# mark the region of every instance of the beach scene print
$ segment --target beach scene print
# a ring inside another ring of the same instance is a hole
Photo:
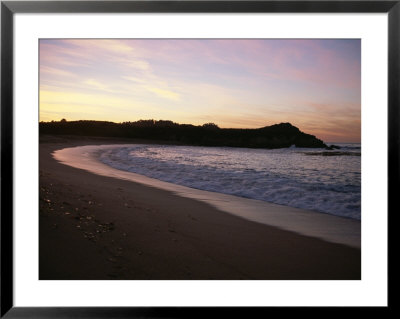
[[[361,280],[361,41],[357,39],[40,39],[39,47],[39,280]]]

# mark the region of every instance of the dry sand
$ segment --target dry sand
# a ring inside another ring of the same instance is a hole
[[[203,202],[178,196],[167,191],[124,180],[94,174],[59,163],[50,155],[54,150],[81,145],[125,143],[133,140],[81,139],[63,137],[41,137],[39,165],[40,174],[39,241],[39,278],[55,280],[66,279],[103,279],[107,280],[118,279],[163,280],[198,279],[203,280],[218,279],[277,280],[348,279],[361,280],[361,250],[344,245],[332,243],[243,219],[221,211]]]

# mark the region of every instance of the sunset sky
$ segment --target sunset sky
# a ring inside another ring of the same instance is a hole
[[[45,121],[65,119],[70,120],[103,120],[116,122],[135,121],[140,119],[171,120],[175,122],[199,125],[212,122],[223,128],[256,128],[282,122],[290,122],[303,131],[314,135],[326,142],[361,142],[361,40],[242,40],[236,39],[226,40],[188,39],[176,40],[87,40],[73,39],[67,40],[40,40],[40,120]]]

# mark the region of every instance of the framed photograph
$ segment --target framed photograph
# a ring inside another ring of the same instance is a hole
[[[389,215],[399,208],[393,198],[399,186],[399,51],[400,5],[396,1],[1,1],[1,317],[74,317],[85,318],[180,317],[259,313],[264,314],[301,307],[377,307],[389,310]]]

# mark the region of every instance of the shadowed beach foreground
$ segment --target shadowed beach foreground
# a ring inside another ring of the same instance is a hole
[[[125,180],[97,175],[59,163],[50,155],[54,150],[81,145],[124,143],[128,140],[88,139],[42,137],[40,145],[39,178],[40,185],[39,194],[39,279],[158,279],[202,279],[270,279],[275,280],[294,279],[361,279],[361,253],[360,249],[332,243],[243,219],[221,211],[203,202],[178,196],[166,191]]]

